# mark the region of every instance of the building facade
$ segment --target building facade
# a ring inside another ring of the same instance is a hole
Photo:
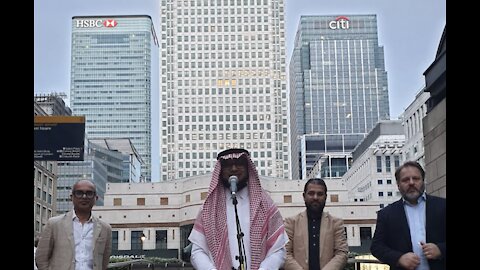
[[[207,1],[173,0],[161,0],[161,63],[160,67],[161,89],[161,118],[160,122],[161,154],[161,181],[172,180],[212,172],[217,153],[227,148],[239,147],[248,149],[254,158],[260,175],[288,178],[291,171],[289,165],[287,95],[285,76],[285,21],[283,0],[212,0]]]
[[[380,120],[390,119],[389,110],[387,76],[385,68],[383,47],[379,46],[376,15],[360,15],[338,16],[331,15],[327,16],[301,16],[296,34],[292,56],[289,65],[291,123],[292,129],[291,143],[293,158],[299,161],[297,170],[302,179],[313,166],[312,162],[319,160],[322,167],[333,167],[319,170],[332,175],[342,175],[349,167],[349,154],[353,149],[375,125]],[[306,149],[302,149],[300,143],[303,135],[307,135]],[[321,173],[320,177],[331,177]]]
[[[65,213],[71,210],[73,206],[70,196],[73,185],[78,181],[84,179],[91,180],[96,186],[96,191],[98,198],[95,205],[103,205],[106,186],[107,182],[122,182],[124,178],[124,160],[129,158],[129,154],[124,154],[118,151],[113,151],[102,147],[86,140],[84,157],[84,161],[64,161],[58,162],[57,200],[57,214]]]
[[[426,85],[425,92],[430,92],[430,97],[427,103],[427,115],[423,120],[423,127],[425,154],[425,168],[427,181],[426,184],[426,190],[429,194],[446,197],[446,133],[446,93],[447,89],[446,82],[446,28],[445,26],[438,48],[437,53],[433,62],[424,73]]]
[[[157,183],[107,183],[104,206],[94,206],[93,213],[112,226],[112,255],[130,255],[137,256],[141,255],[167,258],[172,257],[183,258],[183,250],[189,243],[188,238],[199,210],[206,197],[212,174],[205,174],[182,179],[175,181],[164,181]],[[346,194],[342,187],[328,184],[329,190],[325,210],[333,215],[344,219],[348,244],[353,251],[364,250],[366,253],[370,245],[366,245],[362,238],[372,238],[376,220],[376,211],[380,209],[377,203],[367,202],[349,202],[344,199],[338,199]],[[262,186],[269,194],[284,218],[295,215],[300,212],[306,210],[302,195],[306,181],[266,177],[260,176]]]
[[[404,163],[402,152],[405,145],[405,137],[401,120],[383,120],[377,123],[377,124],[362,142],[360,142],[353,152],[353,162],[349,171],[343,175],[342,180],[348,191],[348,200],[355,202],[374,202],[381,208],[399,199],[401,196],[398,190],[394,174],[396,169]]]
[[[424,91],[424,87],[417,94],[414,101],[404,111],[401,116],[405,137],[405,144],[402,152],[404,161],[411,160],[416,161],[425,168],[425,156],[424,145],[423,124],[423,120],[427,113],[427,101],[430,97],[430,93]]]
[[[136,16],[76,16],[72,18],[71,100],[71,106],[75,115],[84,115],[86,119],[85,129],[89,138],[126,138],[130,138],[144,161],[142,172],[145,181],[151,181],[151,160],[152,104],[157,105],[156,101],[152,99],[152,52],[156,38],[151,18],[145,15]]]
[[[34,161],[34,237],[38,237],[50,216],[51,217],[56,215],[56,198],[57,194],[56,190],[57,178],[57,161]],[[34,100],[34,115],[47,115],[40,105]]]
[[[130,183],[132,182],[137,183],[141,181],[141,165],[143,161],[129,138],[105,138],[101,139],[88,139],[89,143],[93,143],[95,146],[113,151],[119,152],[123,154],[122,170],[121,174],[122,178],[119,182],[126,183]],[[117,182],[115,181],[107,181],[110,182]]]
[[[37,237],[41,233],[49,218],[57,215],[57,193],[58,171],[58,165],[57,161],[34,160],[34,237]],[[67,95],[60,93],[50,93],[46,94],[38,94],[34,95],[34,115],[71,115],[71,109],[67,107],[63,99]]]

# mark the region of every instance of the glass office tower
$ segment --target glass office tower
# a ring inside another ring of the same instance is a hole
[[[351,151],[379,120],[389,119],[389,109],[387,75],[385,68],[383,47],[378,45],[377,22],[376,15],[358,15],[342,16],[330,15],[328,16],[301,16],[295,40],[293,52],[289,67],[292,136],[292,153],[301,157],[292,157],[300,162],[298,170],[304,178],[316,162],[321,162],[321,177],[339,177],[348,169]]]
[[[90,138],[130,138],[143,160],[142,173],[144,181],[151,182],[151,109],[152,103],[151,94],[151,57],[153,44],[156,40],[154,29],[150,16],[141,15],[137,16],[100,16],[72,17],[71,100],[71,107],[75,115],[86,115],[86,132]]]
[[[259,174],[268,176],[289,178],[288,110],[285,73],[285,25],[284,0],[161,0],[161,63],[160,67],[161,89],[161,177],[162,181],[204,174],[213,171],[217,153],[229,147],[241,147],[249,150],[258,168]]]

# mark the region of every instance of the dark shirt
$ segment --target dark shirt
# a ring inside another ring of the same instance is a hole
[[[320,269],[319,254],[319,248],[320,250],[319,241],[320,227],[321,215],[311,213],[307,211],[308,222],[309,246],[308,261],[309,265],[309,269]]]

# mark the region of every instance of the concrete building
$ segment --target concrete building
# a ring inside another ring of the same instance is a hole
[[[86,119],[86,133],[89,138],[130,138],[144,161],[142,173],[146,181],[151,181],[152,106],[158,106],[157,100],[152,99],[152,57],[155,46],[156,38],[152,21],[149,15],[130,15],[128,16],[76,16],[72,18],[71,102],[71,106],[75,115],[84,115]]]
[[[351,167],[347,173],[342,177],[342,181],[346,186],[349,201],[360,202],[373,202],[381,208],[399,199],[401,195],[398,191],[394,174],[396,169],[403,163],[402,156],[402,149],[405,143],[405,137],[401,120],[382,120],[376,125],[362,142],[360,142],[353,152],[353,162]]]
[[[285,73],[285,33],[284,0],[239,0],[219,1],[163,0],[160,5],[161,29],[160,41],[161,45],[161,114],[160,127],[161,149],[161,181],[172,180],[208,173],[212,171],[217,153],[230,147],[240,147],[248,149],[254,158],[260,175],[284,178],[290,178],[288,109]]]
[[[385,68],[383,47],[379,45],[376,15],[349,15],[345,16],[329,15],[315,16],[301,16],[296,34],[292,56],[289,65],[291,125],[292,130],[291,141],[293,170],[298,172],[300,178],[306,178],[316,161],[319,165],[319,177],[330,177],[341,176],[348,170],[351,157],[350,153],[379,120],[390,119],[389,112],[387,74]]]
[[[124,160],[129,158],[129,154],[123,154],[117,151],[112,151],[99,146],[87,141],[85,149],[84,161],[64,161],[58,162],[57,201],[57,214],[65,213],[72,209],[73,205],[70,198],[71,190],[74,183],[83,179],[88,179],[95,183],[98,197],[95,205],[103,205],[106,186],[107,182],[122,182],[123,178],[123,166]]]
[[[130,183],[132,182],[137,183],[141,181],[141,164],[143,164],[143,161],[140,156],[132,142],[129,138],[106,138],[102,139],[89,139],[89,142],[95,145],[112,151],[116,151],[124,154],[124,159],[122,163],[122,179],[120,182],[126,183]],[[113,182],[112,180],[107,182]]]
[[[426,190],[429,194],[446,197],[446,90],[446,26],[441,38],[439,44],[436,56],[434,61],[424,73],[426,85],[425,92],[430,92],[430,97],[427,102],[427,114],[423,120],[423,128],[425,151],[425,163],[426,177],[428,180],[426,184]]]
[[[93,210],[96,215],[113,226],[113,255],[139,255],[182,258],[182,251],[189,243],[187,239],[199,210],[206,197],[212,174],[206,174],[177,180],[157,183],[108,183],[105,197],[104,206],[95,206]],[[351,250],[367,252],[369,246],[362,240],[362,236],[371,238],[376,219],[376,212],[379,208],[378,203],[364,202],[346,202],[338,199],[339,195],[337,191],[342,188],[331,186],[328,182],[329,188],[327,202],[325,210],[345,220],[348,243]],[[279,208],[283,217],[293,216],[305,209],[302,193],[306,180],[291,180],[280,178],[274,178],[261,176],[262,187],[268,192]],[[146,236],[144,240],[140,240],[142,236]]]
[[[405,140],[405,144],[403,148],[403,160],[413,160],[419,162],[425,169],[425,159],[423,127],[423,120],[427,112],[427,105],[426,103],[430,96],[431,95],[422,88],[417,94],[414,101],[407,107],[400,117],[404,128]]]
[[[67,96],[63,93],[38,93],[34,95],[34,101],[37,105],[41,107],[45,114],[43,115],[72,115],[71,109],[66,105],[64,100]]]
[[[57,161],[34,161],[34,236],[36,237],[40,234],[48,219],[49,218],[56,215],[56,195],[57,173]],[[34,115],[48,115],[35,100],[34,99]]]
[[[56,202],[57,198],[57,190],[58,168],[57,161],[46,161],[34,160],[34,237],[38,236],[42,231],[48,219],[53,216],[57,215],[57,206]],[[64,100],[65,94],[57,93],[49,93],[47,94],[38,94],[34,95],[34,115],[71,115],[71,111],[69,107],[66,106]]]

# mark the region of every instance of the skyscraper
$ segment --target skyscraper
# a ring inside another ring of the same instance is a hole
[[[130,138],[145,163],[141,170],[146,182],[151,181],[151,127],[152,87],[151,83],[152,51],[156,38],[151,18],[145,15],[136,16],[100,16],[72,17],[72,51],[71,74],[71,105],[74,115],[86,115],[86,132],[90,138]]]
[[[305,176],[310,168],[314,166],[313,162],[325,163],[321,177],[340,176],[348,169],[349,153],[363,139],[379,120],[389,120],[389,112],[387,74],[385,70],[383,47],[378,45],[377,22],[376,15],[332,16],[301,16],[295,40],[293,52],[289,67],[292,135],[292,152],[295,166],[300,167],[301,175]],[[300,159],[296,157],[300,152]],[[300,166],[295,162],[300,161]]]
[[[229,147],[242,147],[250,151],[261,175],[289,178],[289,166],[287,94],[285,76],[285,41],[284,0],[161,0],[161,7],[161,114],[160,132],[161,136],[161,179],[164,181],[212,172],[217,153]]]

